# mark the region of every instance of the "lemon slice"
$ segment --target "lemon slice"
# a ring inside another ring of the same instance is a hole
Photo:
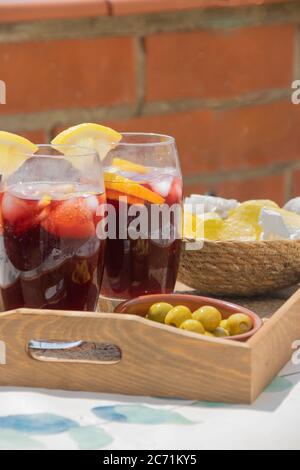
[[[90,123],[85,123],[70,128],[62,132],[54,138],[51,142],[53,146],[60,146],[69,145],[87,148],[97,151],[101,160],[103,161],[109,152],[111,150],[117,146],[123,136],[113,129],[101,125]],[[74,149],[71,149],[69,153],[74,154]],[[79,149],[79,154],[83,151]],[[67,151],[63,154],[68,155]]]
[[[27,158],[28,155],[33,154],[38,151],[38,147],[27,139],[18,135],[4,131],[0,131],[0,173],[4,179],[5,178],[12,173],[18,169],[24,162]]]
[[[147,201],[154,204],[163,204],[165,200],[162,196],[147,188],[139,183],[124,177],[115,173],[105,172],[104,174],[105,186],[107,190],[111,190],[116,191],[124,195],[128,195],[136,197]]]

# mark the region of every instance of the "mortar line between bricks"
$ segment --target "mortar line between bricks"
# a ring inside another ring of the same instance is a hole
[[[184,177],[184,181],[185,185],[193,185],[198,183],[203,184],[217,184],[221,182],[240,181],[245,181],[256,178],[262,178],[266,176],[275,176],[281,174],[288,169],[293,169],[293,162],[287,163],[282,163],[275,165],[270,165],[251,169],[229,170],[210,173],[200,173],[190,176]]]
[[[164,101],[158,101],[150,103],[146,103],[142,111],[142,115],[149,116],[157,114],[167,114],[172,112],[176,112],[194,110],[203,110],[207,109],[220,110],[230,109],[239,107],[252,106],[261,104],[265,104],[291,97],[291,89],[289,88],[266,90],[248,93],[246,93],[240,96],[223,99],[215,99],[209,98],[205,99],[197,98],[186,98],[182,100]]]
[[[101,120],[106,121],[117,119],[126,119],[135,117],[136,110],[134,105],[122,105],[105,108],[83,108],[61,109],[48,111],[6,115],[0,116],[0,127],[12,132],[18,130],[28,131],[40,129],[45,129],[51,131],[53,127],[67,125],[79,124],[79,122],[92,121],[96,122]]]
[[[200,9],[196,10],[125,16],[108,16],[104,17],[61,20],[45,20],[20,23],[0,23],[0,42],[8,42],[55,39],[70,39],[96,37],[104,36],[147,35],[169,32],[181,32],[199,30],[217,30],[224,31],[239,28],[255,26],[278,24],[298,24],[300,20],[300,2],[292,2],[292,3],[222,9]]]
[[[145,41],[144,37],[136,37],[135,40],[136,67],[136,98],[137,102],[136,109],[136,115],[139,116],[141,115],[144,106],[145,94],[145,68],[146,64],[145,47]]]
[[[107,6],[107,10],[108,14],[107,15],[108,17],[112,17],[113,15],[113,6],[111,1],[109,0],[105,0],[106,6]]]
[[[20,130],[27,131],[36,130],[42,128],[50,131],[53,127],[78,124],[78,122],[91,121],[99,122],[100,121],[120,120],[141,117],[146,117],[199,110],[209,110],[216,111],[228,110],[243,107],[251,107],[279,101],[290,97],[291,89],[279,89],[247,94],[235,98],[220,100],[203,100],[194,98],[170,102],[157,102],[149,103],[139,108],[137,104],[106,107],[82,108],[76,108],[52,110],[20,114],[0,115],[0,127],[9,131],[16,131]]]
[[[296,32],[294,42],[295,40],[294,51],[294,67],[293,74],[294,80],[299,80],[300,78],[300,28],[298,27]]]
[[[291,167],[286,169],[284,177],[284,196],[286,201],[290,200],[292,197],[292,191],[293,193],[292,186],[292,182],[293,170]]]

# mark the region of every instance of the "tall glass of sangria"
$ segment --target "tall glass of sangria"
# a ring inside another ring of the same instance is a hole
[[[96,307],[103,275],[104,247],[105,242],[97,237],[96,228],[100,220],[98,214],[100,205],[105,204],[105,197],[102,167],[97,152],[92,150],[73,146],[38,146],[34,153],[14,155],[15,164],[10,163],[10,171],[2,172],[0,203],[1,207],[1,216],[0,253],[1,257],[0,276],[0,298],[2,311],[20,307],[94,311]]]
[[[163,135],[134,133],[124,133],[119,143],[108,155],[104,161],[104,170],[107,199],[107,207],[108,233],[106,249],[104,275],[101,293],[101,299],[122,300],[141,295],[173,292],[176,280],[181,249],[182,178],[175,141],[172,137]]]

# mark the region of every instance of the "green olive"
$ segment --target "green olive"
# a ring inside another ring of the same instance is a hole
[[[212,337],[214,337],[214,334],[210,332],[207,332],[206,330],[205,335],[205,336]]]
[[[203,306],[197,310],[192,314],[192,318],[201,322],[206,331],[210,332],[214,332],[219,326],[221,321],[222,321],[222,316],[218,309],[212,306]]]
[[[229,336],[229,332],[224,328],[220,326],[220,327],[217,328],[213,333],[214,336],[218,338],[227,337]]]
[[[192,332],[202,334],[202,335],[205,334],[205,331],[203,326],[199,321],[191,319],[187,319],[189,320],[185,320],[180,326],[180,329],[183,329]]]
[[[228,320],[225,319],[221,321],[220,326],[221,327],[226,330],[228,331]]]
[[[179,306],[173,307],[168,313],[166,316],[165,320],[165,324],[179,328],[183,322],[187,320],[192,319],[192,314],[189,308],[184,306]]]
[[[231,336],[234,336],[246,333],[252,330],[253,328],[253,322],[251,318],[247,315],[241,313],[237,313],[230,316],[227,322],[228,330]]]
[[[160,302],[161,303],[156,303],[152,305],[149,309],[147,316],[149,320],[161,323],[164,323],[166,317],[168,313],[173,307],[171,304]]]

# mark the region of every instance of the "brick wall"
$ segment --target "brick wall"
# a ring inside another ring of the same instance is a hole
[[[294,79],[300,79],[300,56],[298,28],[300,21],[300,1],[228,0],[215,0],[212,8],[207,9],[207,0],[176,0],[171,9],[169,0],[159,3],[153,0],[113,0],[98,9],[98,0],[91,0],[84,5],[90,9],[79,12],[79,0],[70,0],[78,4],[71,14],[56,10],[23,12],[6,10],[6,17],[0,14],[0,79],[7,82],[7,104],[0,107],[0,129],[21,133],[36,141],[48,141],[58,130],[85,121],[106,123],[122,131],[147,131],[168,133],[176,137],[181,158],[186,194],[191,192],[214,191],[221,195],[243,199],[258,197],[272,198],[281,203],[292,196],[300,194],[300,106],[291,105],[291,84]],[[142,12],[137,11],[137,5],[143,5]]]

